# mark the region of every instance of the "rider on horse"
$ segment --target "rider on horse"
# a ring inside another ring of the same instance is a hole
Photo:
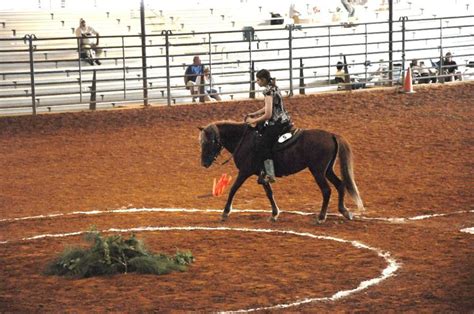
[[[263,69],[256,73],[257,80],[256,81],[260,87],[265,87],[264,93],[264,107],[255,112],[247,114],[244,120],[248,125],[256,124],[260,135],[257,144],[257,153],[259,164],[263,164],[262,171],[259,178],[259,183],[275,182],[275,175],[274,166],[272,158],[272,148],[278,139],[279,135],[291,124],[291,119],[284,107],[281,93],[279,89],[276,85],[275,78],[270,77],[270,71]]]

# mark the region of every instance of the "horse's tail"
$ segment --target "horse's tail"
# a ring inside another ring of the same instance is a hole
[[[342,137],[334,134],[334,138],[337,144],[338,148],[338,152],[340,164],[341,173],[343,182],[349,194],[357,205],[358,209],[363,211],[364,206],[354,179],[352,151],[351,152],[350,144]]]

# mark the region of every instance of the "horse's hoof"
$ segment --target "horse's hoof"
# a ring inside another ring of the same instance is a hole
[[[221,218],[221,222],[223,222],[227,221],[227,220],[229,216],[229,214],[222,214]]]
[[[349,220],[353,220],[353,214],[347,210],[343,210],[345,211],[340,211],[343,216],[347,219]]]
[[[278,216],[273,216],[268,220],[271,222],[277,222],[278,218]]]
[[[322,218],[318,217],[316,220],[316,224],[321,225],[319,224],[323,224],[326,220],[326,217]]]

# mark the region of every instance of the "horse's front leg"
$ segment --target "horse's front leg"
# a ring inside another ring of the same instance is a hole
[[[237,177],[230,190],[228,198],[222,215],[222,221],[226,221],[229,215],[232,208],[232,205],[233,199],[237,191],[250,175],[248,174],[244,174],[241,172],[239,172]]]
[[[263,184],[263,186],[264,188],[267,196],[271,204],[272,208],[272,216],[270,220],[274,222],[278,220],[277,219],[279,215],[279,209],[274,199],[273,194],[273,192],[270,183],[267,182]]]

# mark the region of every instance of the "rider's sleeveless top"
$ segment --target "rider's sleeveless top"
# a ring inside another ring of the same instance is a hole
[[[273,104],[272,117],[268,121],[268,125],[273,125],[279,123],[290,123],[290,117],[286,111],[284,107],[281,92],[277,86],[267,86],[263,93],[266,96],[272,96],[273,100]]]

